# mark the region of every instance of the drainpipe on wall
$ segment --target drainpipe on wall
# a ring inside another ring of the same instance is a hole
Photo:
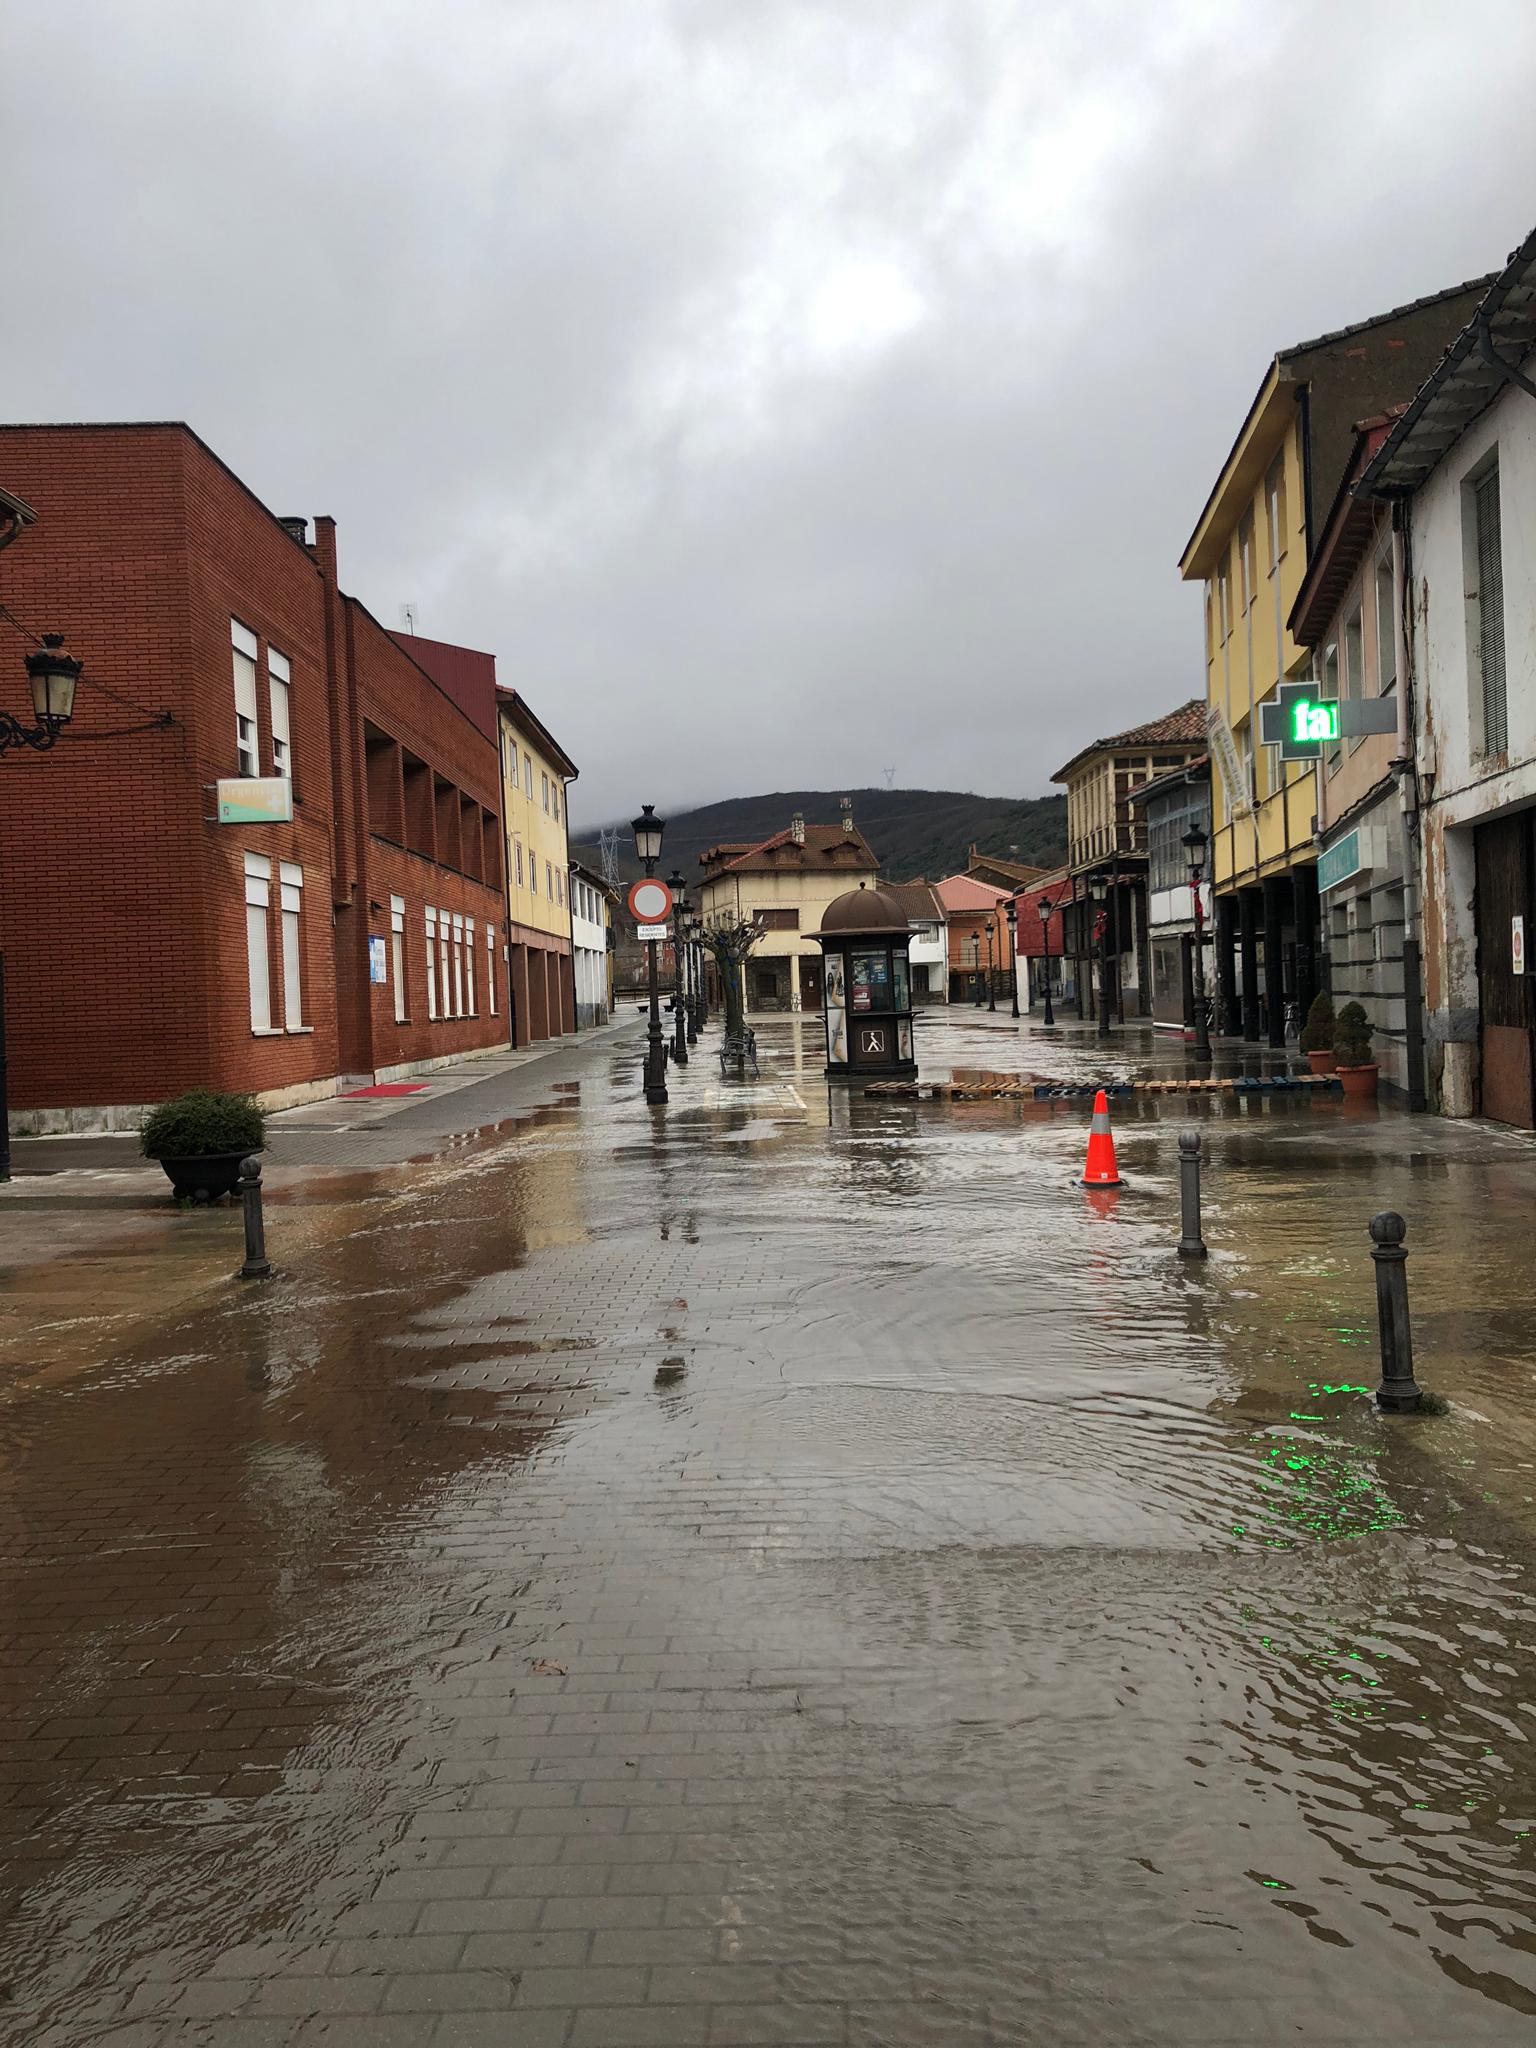
[[[1407,503],[1398,499],[1392,510],[1392,551],[1395,653],[1399,680],[1396,772],[1403,834],[1403,958],[1406,1073],[1410,1111],[1423,1112],[1427,1107],[1421,938],[1420,871],[1424,853],[1418,797],[1411,634],[1408,623],[1411,588],[1411,554]]]

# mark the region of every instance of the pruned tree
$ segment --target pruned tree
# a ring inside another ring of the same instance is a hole
[[[745,1063],[748,1047],[745,1020],[744,965],[752,949],[763,937],[763,928],[754,921],[736,918],[726,912],[711,919],[704,927],[702,936],[716,963],[720,977],[725,1013],[724,1037],[721,1052],[722,1066],[733,1063],[740,1069]]]

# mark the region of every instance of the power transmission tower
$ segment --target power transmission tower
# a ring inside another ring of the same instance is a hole
[[[893,789],[894,779],[896,771],[895,767],[887,767],[882,770],[887,790]]]
[[[605,828],[600,833],[599,849],[602,878],[608,887],[617,892],[619,887],[618,851],[620,836],[617,828]]]

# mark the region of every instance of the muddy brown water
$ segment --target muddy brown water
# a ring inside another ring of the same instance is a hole
[[[698,1060],[658,1116],[635,1100],[632,1054],[607,1053],[542,1111],[420,1166],[298,1183],[268,1211],[277,1283],[215,1290],[136,1339],[1,1402],[7,1891],[1,2024],[16,2041],[241,2042],[396,2015],[446,2043],[445,1981],[487,2013],[562,2015],[571,2039],[641,2039],[634,2013],[680,2011],[678,2040],[762,2038],[885,2042],[1528,2039],[1536,2004],[1535,1360],[1525,1299],[1536,1153],[1498,1133],[1284,1099],[1207,1106],[1207,1266],[1175,1260],[1177,1106],[1117,1109],[1122,1195],[1078,1190],[1087,1108],[827,1100],[804,1027],[765,1026],[763,1088],[739,1098]],[[1453,1401],[1444,1419],[1378,1417],[1367,1218],[1385,1205],[1407,1214],[1421,1376]],[[958,1019],[942,1042],[959,1065],[1092,1073],[1095,1048],[1004,1042]]]

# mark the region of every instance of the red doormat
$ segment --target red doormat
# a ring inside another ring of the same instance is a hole
[[[374,1085],[355,1090],[344,1092],[343,1099],[351,1099],[405,1096],[417,1092],[423,1092],[428,1085],[421,1083],[395,1083]]]

